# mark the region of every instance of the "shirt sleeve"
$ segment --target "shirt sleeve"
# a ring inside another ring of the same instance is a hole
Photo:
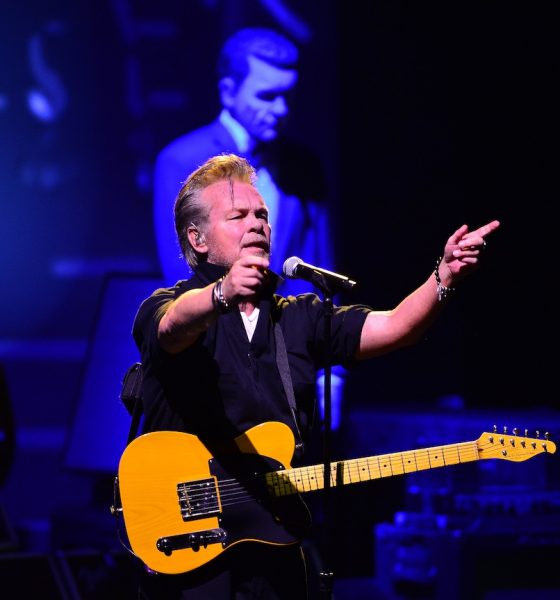
[[[321,299],[316,294],[303,294],[285,300],[290,305],[286,314],[287,320],[286,328],[297,339],[299,344],[306,344],[307,350],[311,355],[317,368],[325,368],[325,349],[327,341],[325,324],[324,305]],[[343,306],[334,306],[331,324],[331,365],[341,365],[349,368],[355,361],[355,356],[358,349],[362,330],[366,317],[373,310],[369,306],[358,304]]]
[[[333,364],[339,364],[345,367],[349,367],[355,362],[355,358],[360,342],[362,330],[365,320],[372,309],[365,305],[350,305],[348,306],[335,306],[332,321],[332,350]],[[323,321],[319,327],[318,335],[321,344],[325,344],[326,340]]]
[[[179,294],[179,288],[176,286],[172,288],[161,288],[157,290],[150,296],[141,303],[134,320],[132,334],[144,362],[148,358],[156,360],[163,351],[158,340],[158,326],[162,316],[157,312],[168,302],[175,299]]]

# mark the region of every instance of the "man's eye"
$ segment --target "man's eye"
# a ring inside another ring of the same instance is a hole
[[[270,102],[274,102],[278,96],[279,95],[275,93],[263,92],[258,95],[258,97],[263,101]]]

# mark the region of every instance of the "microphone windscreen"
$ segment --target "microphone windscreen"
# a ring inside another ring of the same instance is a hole
[[[295,255],[286,259],[283,265],[283,272],[286,277],[291,278],[295,278],[295,270],[298,264],[299,264],[303,261]]]

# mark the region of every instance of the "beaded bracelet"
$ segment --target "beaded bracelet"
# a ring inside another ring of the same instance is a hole
[[[223,314],[228,312],[232,309],[230,305],[226,300],[222,290],[222,286],[224,277],[220,277],[215,284],[212,293],[212,302],[214,306],[219,312]]]
[[[439,257],[436,262],[434,273],[437,285],[438,301],[442,301],[457,290],[453,287],[447,287],[442,284],[439,272],[439,265],[442,259],[443,258]]]

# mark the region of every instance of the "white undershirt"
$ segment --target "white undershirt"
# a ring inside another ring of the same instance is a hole
[[[240,312],[247,334],[249,341],[251,341],[256,327],[260,310],[258,307],[255,307],[251,315],[247,316],[245,312],[241,311]]]

